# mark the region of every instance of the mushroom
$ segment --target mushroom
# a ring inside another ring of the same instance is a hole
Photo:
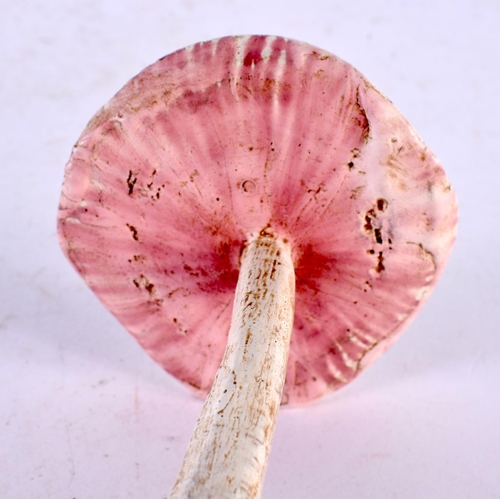
[[[269,36],[228,37],[198,44],[166,56],[137,75],[91,120],[74,148],[66,169],[57,229],[64,252],[92,290],[157,363],[201,397],[208,395],[171,497],[259,497],[280,404],[305,404],[346,385],[382,354],[413,319],[439,278],[454,243],[457,217],[456,197],[440,164],[396,108],[354,68],[332,54],[300,42]]]

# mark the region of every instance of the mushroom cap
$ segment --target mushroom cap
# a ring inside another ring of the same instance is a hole
[[[353,67],[332,54],[301,42],[268,36],[229,37],[198,44],[167,56],[142,71],[95,115],[76,144],[66,168],[58,220],[58,232],[64,252],[92,290],[157,363],[201,396],[208,394],[225,349],[242,249],[250,238],[265,230],[291,242],[296,273],[296,310],[282,403],[305,403],[347,384],[390,346],[415,315],[440,276],[456,236],[457,200],[441,165],[396,108]]]

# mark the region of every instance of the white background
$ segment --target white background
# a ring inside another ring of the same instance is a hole
[[[72,147],[89,119],[127,80],[160,57],[189,44],[230,34],[275,34],[306,41],[334,53],[356,66],[399,107],[442,162],[459,196],[460,218],[458,242],[440,283],[416,321],[385,356],[347,388],[311,406],[281,411],[264,490],[266,497],[488,497],[500,495],[500,337],[499,333],[500,257],[500,2],[495,0],[445,1],[359,1],[101,0],[55,1],[0,0],[0,497],[163,497],[169,494],[202,403],[156,366],[97,300],[62,255],[56,240],[55,220],[64,166]]]

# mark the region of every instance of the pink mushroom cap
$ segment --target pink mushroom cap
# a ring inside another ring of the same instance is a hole
[[[76,144],[66,168],[58,220],[59,235],[63,251],[96,295],[157,363],[201,396],[208,394],[225,349],[241,253],[247,241],[264,230],[291,242],[296,275],[295,319],[282,403],[298,404],[313,400],[348,383],[383,353],[394,342],[425,301],[444,268],[456,236],[457,200],[441,165],[396,108],[353,67],[330,53],[301,42],[268,36],[226,37],[195,45],[167,56],[142,71],[95,115]]]

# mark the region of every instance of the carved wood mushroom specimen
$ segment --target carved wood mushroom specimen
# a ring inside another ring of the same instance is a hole
[[[225,38],[196,45],[165,57],[134,77],[91,121],[76,144],[66,170],[58,222],[61,245],[70,261],[105,305],[158,363],[203,398],[210,391],[172,496],[253,497],[260,494],[279,404],[303,404],[346,385],[390,346],[420,308],[440,275],[454,243],[457,214],[456,197],[440,164],[393,105],[348,64],[329,53],[306,44],[275,37],[254,36]]]

